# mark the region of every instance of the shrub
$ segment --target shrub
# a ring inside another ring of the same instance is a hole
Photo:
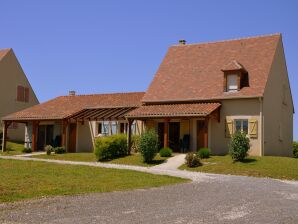
[[[158,136],[154,129],[149,129],[141,135],[140,140],[140,151],[143,157],[143,161],[146,163],[148,163],[152,162],[158,151]]]
[[[135,152],[135,153],[140,151],[140,137],[139,135],[136,135],[132,136],[132,151]]]
[[[97,138],[95,141],[95,150],[94,152],[98,161],[113,159],[119,157],[128,155],[127,139],[125,134],[117,134],[119,135],[115,135]]]
[[[197,153],[197,155],[202,159],[211,157],[210,156],[210,149],[206,148],[200,148]]]
[[[229,145],[229,152],[231,156],[234,161],[243,161],[247,155],[247,153],[250,148],[249,140],[246,136],[246,133],[236,132],[232,137],[231,141]]]
[[[171,157],[173,152],[172,151],[170,148],[162,148],[159,153],[161,157]]]
[[[32,153],[32,149],[30,148],[25,148],[21,151],[24,153]]]
[[[298,142],[297,141],[295,142],[294,140],[293,145],[293,156],[296,158],[298,158]]]
[[[55,154],[64,154],[66,151],[64,147],[55,147],[54,150]]]
[[[44,149],[45,149],[47,155],[50,155],[52,153],[53,149],[54,148],[50,145],[46,145]]]
[[[185,158],[185,162],[188,167],[197,167],[201,165],[200,159],[199,159],[198,155],[192,152],[191,152],[187,153],[187,154]]]

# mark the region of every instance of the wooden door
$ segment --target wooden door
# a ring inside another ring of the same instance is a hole
[[[38,125],[38,130],[37,145],[37,150],[39,151],[44,150],[44,147],[46,143],[46,126],[44,125],[40,125],[39,127]]]
[[[169,125],[169,147],[175,152],[180,152],[180,122],[170,122]]]
[[[164,144],[164,123],[158,123],[158,133],[159,145],[159,149],[163,148]]]
[[[208,145],[208,122],[205,120],[201,120],[197,121],[197,149],[206,147],[207,149]]]
[[[53,147],[54,139],[54,135],[53,137],[54,130],[54,126],[52,125],[47,125],[46,128],[46,145],[52,145]]]
[[[75,123],[71,123],[69,126],[69,137],[68,152],[76,152],[76,139],[77,125]]]

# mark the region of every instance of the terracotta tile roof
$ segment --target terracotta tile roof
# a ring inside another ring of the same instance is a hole
[[[0,49],[0,60],[12,49],[10,48],[6,49]]]
[[[196,44],[177,45],[170,47],[154,78],[149,87],[143,99],[143,102],[174,102],[193,101],[232,98],[258,97],[263,95],[268,76],[276,49],[277,45],[281,38],[280,34],[271,35],[208,43]],[[250,86],[242,88],[239,92],[226,94],[223,90],[223,83],[224,77],[222,68],[234,60],[236,60],[243,65],[248,72]]]
[[[193,116],[204,116],[208,115],[221,106],[221,104],[219,103],[194,103],[190,104],[171,104],[149,105],[144,105],[126,114],[126,117],[133,117],[137,118],[148,117],[172,117]]]
[[[3,120],[46,120],[61,119],[66,118],[84,109],[89,108],[103,107],[107,108],[124,107],[137,107],[141,105],[141,100],[145,92],[132,92],[130,93],[124,93],[102,94],[87,95],[67,96],[62,96],[58,97],[46,102],[4,117]]]
[[[224,71],[228,71],[241,70],[246,71],[246,69],[242,66],[244,65],[240,64],[237,60],[232,60],[231,62],[224,66],[221,70]]]

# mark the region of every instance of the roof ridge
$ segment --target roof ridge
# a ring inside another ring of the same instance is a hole
[[[68,97],[83,96],[92,96],[107,95],[118,95],[123,94],[121,95],[128,94],[139,94],[144,93],[146,92],[141,92],[141,91],[139,92],[122,92],[108,93],[88,94],[80,94],[72,96],[67,95],[57,96],[60,97]]]
[[[179,44],[175,44],[170,47],[177,47],[177,46],[181,47],[185,47],[193,45],[203,45],[219,43],[229,42],[243,40],[252,39],[268,37],[277,36],[281,36],[281,33],[276,33],[272,34],[267,34],[254,36],[239,38],[226,39],[226,40],[213,41],[197,43],[192,43],[183,45]]]

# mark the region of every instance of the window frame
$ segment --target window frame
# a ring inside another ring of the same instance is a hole
[[[245,132],[248,136],[249,128],[249,119],[244,118],[242,119],[234,119],[234,133],[238,131],[237,128],[236,122],[239,121],[240,121],[240,130],[241,128],[240,132],[243,133]],[[244,126],[243,124],[245,120],[247,123],[247,131],[244,131]]]

